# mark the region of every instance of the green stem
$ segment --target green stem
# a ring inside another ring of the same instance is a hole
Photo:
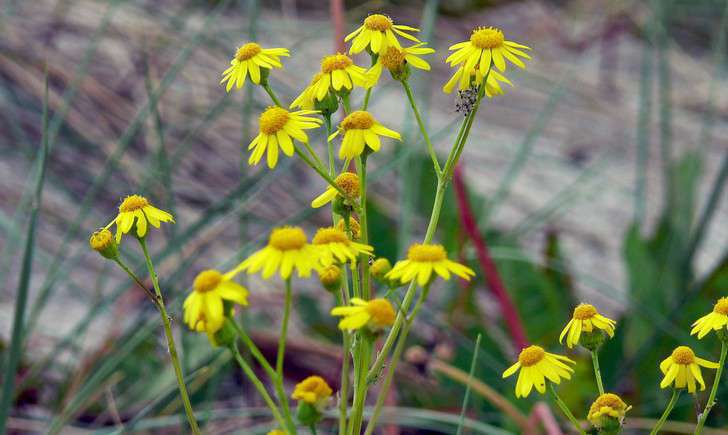
[[[355,359],[359,363],[355,366],[359,369],[355,371],[354,398],[351,417],[349,424],[349,435],[357,435],[361,433],[361,428],[365,401],[368,388],[367,377],[367,368],[370,364],[373,341],[365,338],[360,333],[359,340],[356,352]]]
[[[348,400],[349,369],[350,349],[350,334],[343,330],[343,349],[341,375],[340,402],[339,405],[339,434],[346,434]]]
[[[160,314],[163,322],[169,353],[176,377],[181,399],[186,413],[189,424],[194,434],[199,434],[201,433],[193,411],[185,384],[177,353],[173,335],[171,329],[169,316],[167,312],[159,285],[157,276],[144,238],[137,238],[140,244],[144,255],[148,271],[154,288]]]
[[[333,141],[328,139],[332,133],[332,129],[331,114],[324,115],[324,122],[326,129],[326,136],[328,153],[329,165],[329,175],[331,178],[335,178],[335,161],[334,146]]]
[[[360,242],[364,244],[368,244],[368,231],[367,206],[367,156],[362,156],[357,159],[356,164],[357,171],[360,179]],[[362,297],[366,300],[370,299],[369,266],[368,256],[362,253],[360,260],[362,267],[362,281],[361,283]]]
[[[555,401],[558,406],[580,434],[585,435],[586,433],[581,427],[578,421],[571,412],[566,404],[560,397],[554,388],[553,384],[549,383],[549,389]]]
[[[304,145],[307,150],[311,156],[312,156],[316,163],[319,167],[323,168],[324,166],[323,162],[321,161],[317,154],[313,149],[308,142],[304,142]]]
[[[283,106],[278,98],[274,92],[270,87],[268,83],[261,85],[268,94],[272,100],[277,106],[282,107],[284,107]]]
[[[662,427],[669,416],[677,401],[682,390],[673,388],[672,395],[670,400],[667,405],[667,406],[658,422],[650,433],[650,435],[657,435]]]
[[[121,268],[121,269],[125,271],[130,278],[141,288],[155,305],[159,308],[159,304],[155,296],[128,267],[123,262],[118,256],[112,260]]]
[[[710,395],[703,412],[700,415],[696,428],[695,435],[700,435],[710,412],[716,403],[715,399],[718,389],[719,384],[726,361],[726,357],[728,353],[728,345],[725,339],[721,339],[721,353],[719,362],[719,366],[717,369],[714,382],[711,389]]]
[[[370,87],[366,90],[361,110],[366,111],[368,107],[369,102],[373,87],[374,86]]]
[[[332,177],[328,175],[325,170],[320,167],[314,162],[297,146],[295,146],[295,150],[297,155],[303,159],[305,163],[315,171],[331,186],[335,188],[342,197],[349,199],[352,204],[354,203],[341,188],[336,183]],[[358,207],[355,207],[355,211],[358,211]]]
[[[315,425],[311,424],[313,425],[310,425],[310,430],[312,435],[317,435],[317,431]]]
[[[342,106],[343,104],[345,114],[347,115],[351,112],[349,96],[350,95],[346,94],[341,96]]]
[[[284,376],[283,368],[284,370],[285,351],[288,327],[292,302],[292,296],[291,279],[289,276],[285,281],[284,309],[276,361],[276,372],[277,384],[276,388],[280,398],[287,423],[290,433],[296,433],[295,426],[292,418],[290,408],[288,403],[288,399],[283,388]]]
[[[591,354],[596,381],[597,385],[600,395],[604,394],[604,390],[603,386],[601,373],[599,364],[598,355],[596,350],[591,350]]]
[[[439,178],[441,173],[441,169],[435,152],[428,133],[427,134],[426,128],[419,112],[411,87],[406,79],[401,81],[403,87],[407,96],[420,130],[421,134],[427,145],[430,156],[432,160],[435,171]]]

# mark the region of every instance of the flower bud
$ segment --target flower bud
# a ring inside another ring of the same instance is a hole
[[[389,281],[385,279],[385,275],[393,268],[388,258],[380,257],[373,261],[369,269],[372,276],[378,281],[386,284]]]
[[[114,259],[118,257],[118,247],[112,234],[109,230],[104,228],[96,231],[92,234],[89,240],[90,247],[107,259]]]
[[[332,293],[337,291],[341,288],[342,278],[342,273],[341,268],[335,265],[331,265],[326,267],[319,271],[319,278],[322,285],[325,289]]]
[[[350,232],[351,230],[351,240],[355,241],[359,240],[361,236],[361,228],[359,223],[354,217],[349,217],[348,221],[349,227]],[[340,219],[335,227],[340,231],[347,233],[344,219]]]
[[[326,94],[323,100],[318,100],[314,98],[314,109],[319,110],[324,117],[330,116],[338,111],[339,105],[337,96],[330,92]]]
[[[219,329],[213,334],[208,335],[208,339],[209,338],[213,347],[218,346],[223,346],[227,347],[235,345],[237,337],[237,332],[234,326],[230,323],[233,321],[228,318],[225,321],[220,329]]]
[[[599,329],[596,329],[590,332],[582,332],[579,338],[579,344],[585,348],[590,351],[595,351],[599,349],[604,342],[606,338],[605,334]]]
[[[591,406],[587,417],[594,427],[598,429],[599,433],[604,434],[617,434],[621,432],[621,427],[626,413],[632,407],[627,405],[618,395],[611,393],[606,393],[601,395],[595,400]]]

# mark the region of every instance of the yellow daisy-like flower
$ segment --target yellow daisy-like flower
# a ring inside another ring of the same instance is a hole
[[[375,332],[390,326],[394,323],[396,314],[390,302],[384,298],[378,298],[367,301],[357,298],[350,299],[350,306],[344,306],[336,307],[331,310],[331,316],[343,316],[338,325],[339,329],[352,331],[366,327]]]
[[[372,66],[368,72],[372,85],[377,83],[384,68],[388,69],[394,78],[398,79],[399,75],[404,71],[405,65],[410,65],[416,68],[427,71],[431,69],[430,64],[418,56],[435,53],[433,48],[425,47],[426,43],[420,43],[409,47],[404,48],[391,46],[384,50],[377,59],[377,62]]]
[[[503,73],[506,68],[506,59],[518,67],[525,68],[525,64],[520,58],[530,59],[529,55],[521,50],[530,50],[530,47],[506,40],[502,31],[492,27],[479,27],[474,29],[469,40],[452,45],[448,50],[456,50],[445,60],[453,67],[463,63],[465,73],[471,73],[477,64],[480,71],[487,72],[493,65]]]
[[[545,393],[545,380],[548,380],[556,384],[560,384],[561,379],[570,379],[574,370],[566,364],[574,364],[576,363],[567,357],[547,352],[543,348],[533,345],[522,350],[516,363],[503,372],[502,378],[505,378],[510,376],[520,369],[515,390],[516,397],[527,397],[530,393],[533,387],[541,394]]]
[[[692,349],[686,346],[679,346],[673,351],[671,355],[662,361],[659,366],[661,371],[665,375],[660,385],[663,389],[671,385],[678,389],[687,388],[690,394],[696,392],[696,380],[700,385],[700,391],[705,390],[705,384],[701,373],[700,366],[712,369],[717,369],[719,364],[697,357]]]
[[[392,47],[401,48],[400,44],[395,34],[417,43],[421,42],[417,38],[405,32],[419,32],[419,29],[408,26],[395,24],[391,18],[385,15],[379,14],[373,14],[368,16],[360,27],[345,37],[345,43],[353,38],[349,53],[354,54],[358,53],[369,47],[373,53],[379,53],[388,47]]]
[[[357,174],[350,172],[343,172],[334,179],[335,184],[351,199],[357,199],[360,195],[360,180]],[[325,191],[311,202],[311,208],[319,208],[334,200],[337,196],[341,196],[339,190],[330,185],[329,185]]]
[[[206,332],[210,338],[222,327],[225,319],[223,301],[230,301],[244,306],[248,305],[247,297],[248,293],[247,289],[232,280],[235,270],[224,274],[216,270],[211,269],[200,272],[193,281],[193,290],[185,300],[183,305],[184,313],[184,321],[190,329],[200,332]]]
[[[248,149],[253,150],[247,162],[251,165],[257,165],[267,150],[267,166],[272,169],[276,166],[279,154],[279,146],[285,155],[291,156],[295,153],[293,138],[304,143],[308,143],[308,136],[303,130],[317,128],[323,123],[320,119],[306,116],[318,112],[310,110],[305,110],[290,112],[285,109],[275,106],[270,106],[259,117],[259,133],[250,144]]]
[[[312,270],[317,269],[320,261],[319,249],[308,243],[307,236],[300,227],[281,227],[273,230],[270,235],[268,246],[254,253],[242,262],[235,270],[246,271],[251,274],[256,273],[262,270],[262,277],[266,280],[279,270],[280,278],[288,279],[295,268],[299,277],[309,277]]]
[[[403,283],[407,283],[417,279],[417,283],[421,286],[427,285],[433,277],[433,271],[445,280],[449,280],[452,273],[468,281],[475,273],[468,267],[448,259],[445,249],[442,245],[434,244],[414,244],[409,248],[407,259],[399,261],[395,264],[391,271],[386,274],[385,278]]]
[[[698,339],[701,339],[711,331],[718,331],[722,329],[728,329],[728,297],[721,297],[715,304],[712,312],[700,318],[692,324],[691,335],[698,334]]]
[[[333,227],[319,228],[311,243],[318,248],[321,256],[321,263],[324,267],[336,263],[355,262],[360,254],[371,256],[373,255],[373,247],[368,245],[355,242],[349,239],[343,231]]]
[[[133,194],[126,197],[119,206],[119,214],[104,228],[107,229],[116,223],[116,242],[120,243],[123,234],[130,232],[131,228],[136,228],[136,233],[139,238],[145,237],[149,224],[156,228],[160,228],[160,222],[175,222],[173,216],[169,213],[152,206],[146,198],[140,195]]]
[[[320,72],[314,75],[309,84],[294,100],[290,105],[289,108],[298,108],[304,110],[311,110],[315,109],[316,95],[318,91],[317,85],[315,86],[324,74]]]
[[[365,68],[359,66],[354,64],[352,59],[344,54],[339,53],[324,57],[321,61],[321,71],[314,78],[311,83],[294,101],[290,107],[311,108],[315,101],[322,101],[330,91],[350,90],[355,86],[366,88],[370,87],[370,78]]]
[[[382,145],[378,136],[384,136],[396,139],[401,141],[401,135],[397,132],[387,128],[375,120],[375,119],[368,111],[354,111],[347,116],[341,123],[339,127],[328,139],[330,141],[343,131],[344,135],[339,153],[339,159],[351,159],[360,155],[364,150],[366,145],[374,152],[378,151]]]
[[[333,391],[322,377],[313,375],[308,377],[296,385],[291,396],[292,399],[302,401],[311,405],[318,406],[327,401],[332,395]]]
[[[593,332],[595,328],[605,331],[610,337],[614,337],[614,329],[616,325],[615,321],[600,314],[593,305],[582,303],[574,309],[572,318],[567,324],[560,335],[559,341],[561,344],[566,336],[566,345],[570,348],[578,344],[582,332],[589,333]]]
[[[456,87],[461,90],[469,89],[474,86],[480,86],[485,78],[485,95],[491,99],[493,96],[505,94],[501,86],[501,82],[513,86],[511,81],[506,77],[495,70],[491,69],[486,79],[477,65],[469,74],[464,74],[465,68],[461,65],[443,87],[443,92],[450,94]]]
[[[627,405],[618,395],[611,393],[603,393],[592,403],[587,418],[595,427],[599,428],[606,424],[609,419],[616,419],[619,425],[624,419],[626,412],[630,410],[633,407]]]
[[[283,68],[279,58],[282,56],[289,56],[289,50],[285,48],[273,48],[267,49],[254,42],[250,42],[239,47],[234,57],[230,62],[231,66],[224,71],[223,70],[221,84],[227,82],[226,91],[229,92],[232,88],[234,84],[238,89],[242,87],[249,73],[250,79],[254,84],[260,84],[261,78],[261,69]]]

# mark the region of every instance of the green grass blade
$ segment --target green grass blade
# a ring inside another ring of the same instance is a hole
[[[650,132],[650,126],[652,106],[652,84],[651,80],[653,65],[652,57],[653,53],[648,36],[649,30],[643,38],[644,42],[640,72],[640,84],[639,107],[636,137],[636,152],[634,206],[634,216],[633,221],[639,226],[643,221],[646,211],[647,174],[649,154]]]
[[[481,334],[478,334],[475,342],[475,346],[468,376],[468,381],[462,403],[461,408],[460,418],[458,424],[457,431],[457,435],[461,435],[464,426],[465,416],[469,399],[471,388],[471,382],[474,376],[478,355],[480,347],[481,338]]]

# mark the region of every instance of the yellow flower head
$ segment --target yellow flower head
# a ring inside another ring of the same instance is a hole
[[[349,51],[351,55],[358,53],[369,47],[372,53],[379,53],[388,47],[392,47],[401,48],[400,44],[395,35],[396,34],[417,43],[421,42],[417,38],[405,32],[419,32],[419,29],[403,25],[394,24],[393,20],[388,16],[380,14],[373,14],[368,16],[360,27],[345,37],[345,43],[353,38],[352,45]]]
[[[121,243],[122,234],[129,233],[135,226],[137,236],[141,238],[146,236],[148,224],[150,224],[156,228],[160,228],[160,222],[169,222],[174,223],[174,219],[172,215],[153,206],[149,202],[145,197],[134,194],[126,197],[119,207],[119,213],[105,228],[107,229],[114,224],[116,224],[116,242]]]
[[[712,312],[700,318],[692,324],[691,335],[698,334],[698,339],[702,339],[706,335],[712,330],[717,331],[723,329],[728,329],[728,297],[721,297],[715,304]]]
[[[267,435],[285,435],[285,434],[282,430],[278,429],[275,429],[268,432]]]
[[[360,180],[357,174],[350,172],[343,172],[334,179],[335,184],[351,199],[355,200],[359,198],[360,194]],[[338,196],[340,196],[339,190],[330,185],[329,185],[326,190],[312,201],[311,206],[313,208],[320,208],[333,200]]]
[[[323,404],[329,399],[333,392],[331,388],[322,377],[313,375],[308,377],[296,385],[291,396],[292,399],[301,401],[318,407]]]
[[[340,267],[335,265],[330,265],[323,268],[318,271],[319,277],[320,282],[325,289],[331,292],[337,291],[340,289],[342,280],[342,271]]]
[[[468,75],[464,73],[465,69],[464,66],[460,66],[443,87],[443,92],[450,94],[456,86],[461,90],[468,89],[474,86],[481,86],[485,78],[485,95],[491,99],[493,96],[505,94],[501,86],[501,82],[513,86],[511,81],[506,77],[493,69],[490,70],[486,78],[477,65]]]
[[[382,257],[376,259],[370,266],[370,272],[372,276],[378,279],[383,279],[387,273],[391,270],[392,267],[390,261],[386,258]]]
[[[294,101],[290,107],[312,108],[315,101],[322,101],[330,91],[349,91],[355,86],[366,88],[370,87],[370,78],[365,68],[355,65],[352,59],[344,54],[338,53],[337,54],[326,56],[321,60],[321,71],[315,76],[310,84]]]
[[[433,48],[425,47],[426,43],[420,43],[409,47],[403,48],[391,46],[382,52],[377,59],[377,61],[368,72],[372,81],[373,85],[377,83],[384,68],[388,69],[396,79],[404,69],[405,65],[410,65],[416,68],[427,71],[431,69],[430,65],[418,56],[435,53]]]
[[[392,325],[395,319],[395,312],[390,302],[384,298],[373,299],[369,301],[365,301],[359,298],[352,298],[350,301],[351,305],[336,307],[331,310],[331,316],[343,316],[338,325],[339,329],[352,331],[365,327],[374,332],[381,330]]]
[[[366,145],[374,152],[379,151],[381,144],[379,136],[384,136],[396,139],[401,140],[400,134],[383,126],[367,111],[354,111],[347,116],[341,123],[338,129],[327,139],[330,141],[343,131],[344,135],[339,154],[339,159],[351,159],[362,154]]]
[[[276,166],[279,154],[279,148],[289,157],[295,153],[293,138],[304,143],[308,143],[308,136],[303,130],[317,128],[323,123],[320,119],[306,116],[318,112],[310,110],[291,112],[276,106],[270,106],[259,117],[259,133],[250,144],[248,149],[253,150],[247,162],[251,165],[257,165],[267,150],[267,166],[272,169]]]
[[[471,73],[476,66],[484,73],[490,70],[492,64],[503,73],[506,68],[506,59],[518,67],[525,68],[525,65],[520,58],[530,59],[529,55],[521,50],[531,50],[527,46],[506,40],[502,31],[492,27],[479,27],[474,29],[469,40],[452,45],[448,50],[456,50],[445,60],[453,67],[462,63],[466,74]]]
[[[322,98],[317,100],[316,97],[318,89],[316,85],[324,74],[320,72],[314,75],[309,84],[294,100],[290,105],[289,108],[299,108],[303,110],[311,110],[315,109],[315,102],[324,99]]]
[[[600,314],[593,305],[582,303],[574,309],[572,318],[567,324],[561,333],[559,340],[561,344],[566,336],[566,345],[571,348],[578,344],[582,332],[589,333],[593,332],[595,328],[605,331],[610,337],[614,337],[614,330],[616,322]]]
[[[353,217],[349,216],[348,222],[349,226],[349,230],[351,233],[351,240],[359,240],[361,237],[361,228],[359,222]],[[338,230],[346,232],[346,227],[344,217],[337,222],[336,227]]]
[[[632,409],[618,395],[611,393],[606,393],[600,395],[592,404],[588,413],[587,419],[596,427],[599,428],[603,426],[608,419],[616,419],[619,425],[624,419],[626,412]]]
[[[317,269],[320,261],[319,250],[308,243],[307,236],[300,227],[281,227],[273,230],[270,235],[268,246],[252,254],[235,269],[245,271],[252,274],[262,270],[262,277],[266,280],[279,270],[281,278],[288,279],[295,268],[299,277],[309,277],[313,269]]]
[[[431,281],[433,271],[444,279],[449,280],[452,273],[466,280],[470,280],[475,274],[471,269],[463,265],[448,259],[445,249],[442,245],[434,244],[414,244],[409,248],[407,259],[399,261],[395,264],[393,268],[386,276],[386,278],[394,281],[398,281],[404,284],[417,279],[417,283],[422,287]]]
[[[200,272],[193,281],[193,289],[183,303],[184,315],[184,321],[190,329],[200,332],[206,332],[213,342],[212,337],[223,325],[225,318],[223,301],[230,301],[244,306],[248,305],[247,297],[248,293],[247,289],[233,281],[235,270],[224,274],[216,270],[211,269]]]
[[[705,389],[705,384],[701,373],[700,366],[712,369],[716,369],[720,366],[716,363],[697,357],[691,348],[684,346],[680,346],[674,349],[672,354],[660,363],[660,369],[665,376],[660,384],[661,388],[666,388],[671,385],[678,389],[688,387],[689,394],[696,392],[696,381],[701,385],[701,391]]]
[[[532,345],[522,350],[516,363],[510,367],[503,373],[502,377],[505,378],[510,376],[520,369],[515,391],[517,397],[527,397],[534,386],[539,393],[545,393],[545,379],[557,384],[561,383],[561,379],[570,379],[574,370],[566,364],[574,364],[576,363],[567,357],[547,352],[542,348],[538,346]]]
[[[118,247],[111,232],[105,227],[94,232],[89,239],[89,244],[92,249],[96,251],[104,257],[110,259],[116,258],[118,254]]]
[[[279,58],[282,56],[289,56],[289,50],[285,48],[273,48],[267,49],[254,42],[250,42],[239,47],[234,57],[230,62],[230,67],[223,71],[222,76],[221,84],[227,82],[226,91],[229,92],[235,84],[238,89],[242,87],[249,73],[250,79],[254,84],[260,84],[261,80],[261,69],[283,68]]]
[[[371,256],[373,255],[373,247],[371,246],[351,241],[343,231],[333,227],[319,228],[312,241],[312,244],[319,249],[320,261],[323,266],[327,266],[336,263],[356,262],[357,258],[360,254]]]

